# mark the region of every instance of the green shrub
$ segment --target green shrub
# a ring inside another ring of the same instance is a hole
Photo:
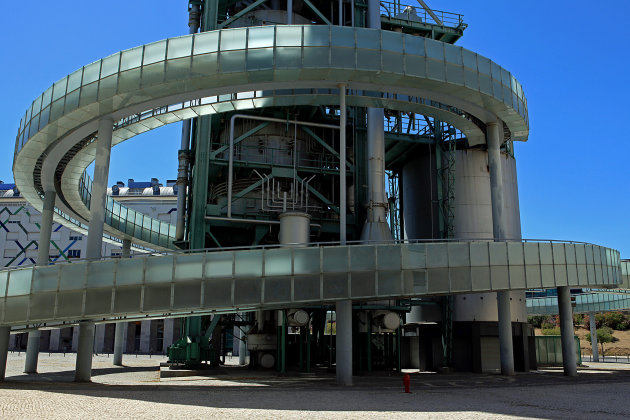
[[[582,324],[584,320],[584,315],[582,314],[574,314],[573,317],[573,323],[575,327],[582,325]]]
[[[600,351],[603,356],[605,355],[605,349],[604,344],[610,343],[614,342],[618,340],[617,338],[613,336],[613,330],[609,327],[603,327],[597,329],[597,341],[600,346]],[[591,334],[586,334],[586,340],[591,344]]]
[[[561,334],[560,327],[554,327],[550,328],[543,328],[541,332],[542,332],[542,335],[559,335]]]
[[[548,317],[540,315],[535,315],[537,316],[528,316],[528,323],[534,327],[537,328],[541,328],[543,321]]]

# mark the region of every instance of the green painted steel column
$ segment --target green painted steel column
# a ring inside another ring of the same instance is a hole
[[[206,222],[207,186],[208,178],[211,136],[211,116],[207,116],[198,118],[195,147],[195,161],[193,169],[193,180],[192,184],[193,198],[189,227],[189,237],[190,249],[196,249],[205,248],[205,242]]]

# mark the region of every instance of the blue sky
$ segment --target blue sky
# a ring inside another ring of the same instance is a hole
[[[628,192],[630,146],[625,105],[630,97],[628,43],[630,39],[630,3],[610,0],[590,1],[523,2],[501,1],[429,0],[431,8],[462,13],[469,27],[458,44],[490,58],[513,73],[523,85],[528,99],[530,122],[529,142],[516,144],[516,149],[523,237],[580,240],[620,249],[622,257],[630,258],[630,225],[628,218],[630,199]],[[5,152],[0,155],[0,180],[11,181],[14,143],[20,117],[33,100],[55,81],[88,63],[120,50],[187,32],[186,0],[116,1],[90,3],[73,0],[39,1],[28,3],[4,0],[0,6],[0,36],[3,41],[0,51],[0,138]],[[162,181],[176,177],[180,124],[175,124],[140,136],[114,148],[109,183],[130,178],[143,181],[156,176]]]

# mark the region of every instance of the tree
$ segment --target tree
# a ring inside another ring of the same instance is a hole
[[[618,340],[613,336],[613,330],[609,327],[601,327],[596,330],[597,336],[597,341],[600,345],[600,351],[603,357],[605,355],[604,344],[611,343]],[[586,335],[587,342],[591,343],[591,335],[590,333]]]

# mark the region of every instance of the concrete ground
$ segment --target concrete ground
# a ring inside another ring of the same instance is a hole
[[[125,367],[113,367],[108,356],[94,356],[93,383],[81,384],[73,383],[75,355],[41,353],[37,375],[23,375],[24,354],[10,353],[6,381],[0,384],[0,419],[110,419],[173,419],[242,418],[263,419],[372,418],[376,419],[441,418],[585,418],[630,418],[630,365],[616,364],[592,364],[580,370],[578,378],[565,378],[560,369],[548,369],[507,378],[497,375],[411,373],[411,394],[404,394],[400,375],[375,374],[355,377],[355,387],[340,387],[335,384],[334,375],[324,371],[311,375],[290,374],[280,377],[274,372],[252,371],[234,366],[208,372],[204,375],[163,379],[159,378],[159,364],[164,357],[124,356]]]

